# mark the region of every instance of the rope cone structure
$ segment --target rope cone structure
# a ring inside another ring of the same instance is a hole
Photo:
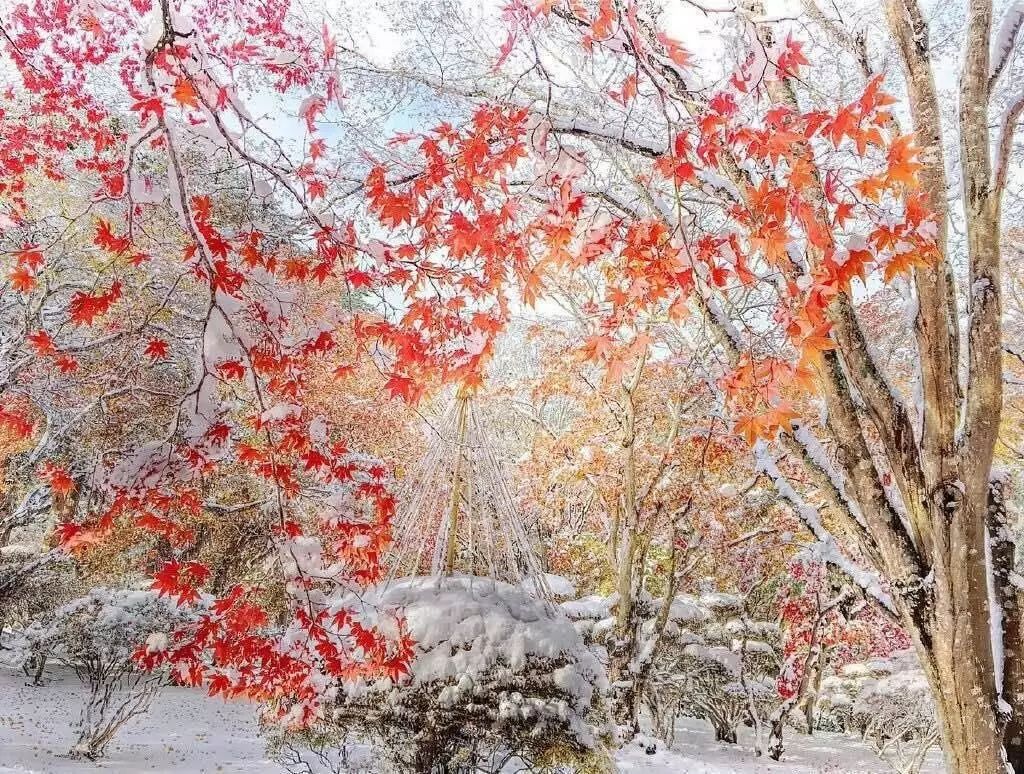
[[[530,541],[502,466],[495,453],[471,393],[462,389],[447,407],[433,431],[433,438],[418,466],[407,478],[399,499],[400,511],[395,523],[395,541],[390,559],[389,577],[469,575],[515,584],[531,579],[539,596],[550,597],[542,565]]]

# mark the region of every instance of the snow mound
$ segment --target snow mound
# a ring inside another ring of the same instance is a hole
[[[568,620],[556,608],[514,586],[484,578],[458,575],[440,578],[420,577],[402,579],[370,588],[360,596],[361,603],[372,610],[380,627],[388,628],[390,615],[400,617],[416,644],[410,683],[415,686],[441,684],[445,700],[453,701],[463,692],[473,693],[489,672],[545,672],[545,665],[558,665],[549,673],[574,709],[582,712],[591,702],[596,691],[603,690],[603,670]],[[373,692],[393,688],[395,682],[385,678],[367,687]]]
[[[550,573],[543,573],[540,577],[534,576],[525,578],[518,586],[533,596],[549,596],[554,599],[571,599],[577,596],[576,586],[564,576]]]
[[[681,594],[672,599],[669,611],[669,621],[686,624],[699,623],[704,621],[712,616],[706,607],[701,605],[701,601],[691,595]],[[663,600],[658,600],[658,607],[664,604]]]

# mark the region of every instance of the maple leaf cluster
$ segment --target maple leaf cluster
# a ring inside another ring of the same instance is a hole
[[[325,141],[314,136],[324,111],[341,97],[332,40],[325,28],[319,51],[304,44],[312,32],[291,14],[288,2],[198,3],[179,15],[177,3],[135,0],[96,6],[60,0],[39,0],[18,5],[4,22],[7,52],[18,71],[18,83],[6,90],[0,116],[0,219],[6,278],[26,309],[16,376],[4,388],[0,428],[20,439],[37,441],[45,454],[35,473],[57,498],[77,498],[79,479],[88,487],[89,508],[65,508],[55,536],[64,548],[81,554],[97,549],[122,530],[165,547],[152,573],[152,588],[183,606],[197,603],[213,580],[210,566],[193,559],[210,491],[244,474],[259,497],[246,516],[266,523],[271,559],[291,617],[287,633],[272,625],[266,602],[273,579],[241,583],[203,607],[197,623],[175,633],[167,649],[136,653],[146,667],[169,663],[182,683],[207,685],[211,693],[260,698],[291,723],[306,723],[322,713],[321,694],[329,681],[405,673],[411,645],[362,626],[358,615],[327,622],[324,613],[330,594],[378,580],[395,505],[388,470],[373,458],[350,449],[347,438],[308,402],[309,376],[335,359],[341,315],[315,308],[317,297],[365,286],[367,275],[352,263],[358,249],[352,224],[339,225],[312,205],[326,195]],[[253,125],[236,90],[236,71],[259,71],[276,91],[313,93],[300,112],[308,132],[308,162],[285,171],[245,154],[252,171],[291,192],[303,212],[286,234],[265,232],[256,218],[233,214],[184,152],[182,132],[206,131],[233,153],[246,153],[226,124]],[[94,431],[79,449],[111,441],[117,452],[78,456],[66,467],[32,412],[77,417]],[[43,181],[84,201],[83,211],[62,234],[49,222]],[[99,99],[90,84],[102,74],[126,99]],[[150,170],[167,169],[163,182]]]
[[[593,148],[568,144],[548,118],[509,111],[516,124],[506,135],[510,143],[526,131],[526,143],[492,150],[501,164],[474,189],[474,175],[451,171],[465,162],[463,144],[488,147],[476,128],[493,123],[494,108],[484,105],[474,116],[474,128],[456,137],[446,124],[421,141],[422,177],[400,187],[387,185],[388,170],[376,168],[367,183],[373,208],[396,235],[386,254],[415,260],[427,250],[445,249],[458,262],[430,267],[433,281],[452,291],[442,302],[414,302],[406,321],[416,323],[414,341],[393,342],[426,362],[437,335],[478,335],[487,341],[509,312],[494,291],[494,280],[516,279],[524,303],[533,304],[553,276],[564,286],[586,271],[601,293],[578,304],[591,323],[580,350],[616,380],[650,341],[645,331],[658,322],[679,323],[695,309],[721,319],[739,296],[753,296],[764,309],[737,329],[726,320],[725,328],[740,356],[721,380],[737,430],[751,444],[790,430],[834,348],[832,304],[875,273],[884,282],[935,261],[937,226],[919,187],[920,151],[911,136],[896,134],[890,108],[895,100],[882,90],[880,77],[873,78],[856,101],[827,110],[807,109],[768,97],[768,89],[781,89],[808,64],[799,41],[789,36],[776,45],[763,72],[754,72],[754,54],[700,104],[685,106],[690,119],[675,123],[668,147],[654,155],[646,181],[652,197],[663,202],[654,212],[623,213],[623,207],[609,209],[588,165],[600,166]],[[547,17],[567,20],[581,31],[577,39],[585,52],[619,64],[631,75],[604,97],[621,105],[646,91],[668,101],[675,98],[658,74],[668,72],[685,81],[692,65],[682,46],[666,34],[644,35],[638,4],[601,1],[594,12],[580,2],[548,3],[509,14],[519,27],[501,58],[512,55],[516,40]],[[492,298],[490,319],[465,330],[465,314],[453,320],[450,310],[463,306],[467,288],[477,311],[483,298]],[[408,397],[416,396],[416,375],[410,371],[397,375],[392,389]],[[698,219],[675,203],[699,199],[710,214]],[[503,245],[507,270],[494,271],[494,240]],[[541,173],[534,178],[524,164],[510,164],[525,155]],[[485,191],[490,211],[478,211]],[[538,191],[548,202],[538,210]]]

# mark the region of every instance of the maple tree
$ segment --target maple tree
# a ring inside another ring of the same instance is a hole
[[[522,211],[515,234],[503,232],[503,244],[527,305],[545,294],[550,273],[593,265],[599,267],[598,301],[584,310],[600,330],[581,343],[581,352],[614,368],[609,334],[650,315],[695,312],[717,335],[725,365],[720,383],[736,431],[753,445],[758,465],[822,544],[826,555],[910,633],[938,700],[947,763],[955,771],[993,771],[1020,759],[1020,615],[1001,480],[991,469],[1002,400],[1000,281],[1001,208],[1022,101],[999,82],[1015,52],[1015,11],[994,44],[991,4],[968,3],[960,100],[966,106],[954,121],[961,149],[963,215],[950,208],[940,118],[943,109],[929,60],[928,24],[917,2],[886,2],[880,23],[905,70],[886,89],[866,44],[836,17],[810,4],[809,19],[864,80],[837,100],[803,84],[811,60],[803,42],[749,8],[731,9],[742,42],[739,54],[712,85],[702,82],[687,52],[637,3],[602,0],[596,3],[512,3],[505,9],[510,30],[492,75],[421,40],[423,55],[397,74],[449,98],[504,103],[512,135],[523,135],[540,174],[509,175],[498,182],[510,195],[476,200],[458,186],[466,155],[455,153],[454,181],[404,182],[378,190],[375,206],[401,205],[393,221],[412,227],[395,247],[414,254],[451,241],[455,259],[476,243],[482,278],[494,277],[489,245],[474,227],[515,202]],[[904,392],[876,356],[858,310],[862,298],[886,283],[905,288],[912,323],[900,331],[918,363]],[[446,125],[422,136],[425,170],[438,166],[436,145],[451,135]],[[1008,104],[1004,121],[994,130],[984,118],[997,95]],[[807,477],[793,480],[777,463],[787,456]],[[948,237],[951,222],[967,226],[963,248]],[[990,568],[984,556],[989,531],[1000,563]],[[469,41],[472,28],[455,20],[446,29]],[[575,50],[584,69],[563,67],[565,50]],[[962,326],[956,288],[969,299]],[[986,582],[994,575],[997,593],[990,601]],[[819,503],[828,508],[832,528],[822,520]],[[949,642],[970,643],[954,655]],[[489,104],[477,115],[493,120]]]
[[[287,4],[225,8],[217,3],[197,4],[185,13],[167,2],[121,2],[100,11],[67,2],[21,4],[2,20],[7,53],[20,78],[7,89],[0,118],[4,129],[2,203],[5,252],[4,324],[12,338],[3,353],[3,429],[28,445],[27,467],[54,500],[68,500],[55,531],[64,550],[87,552],[126,534],[154,546],[141,567],[152,572],[152,588],[184,607],[198,600],[205,586],[220,592],[193,624],[178,631],[164,649],[139,649],[138,660],[148,667],[168,664],[181,684],[206,684],[211,692],[260,698],[288,723],[303,724],[320,714],[321,675],[337,680],[402,671],[409,650],[360,624],[359,616],[327,622],[325,600],[333,591],[376,579],[394,505],[386,466],[352,449],[326,413],[307,403],[308,385],[337,355],[336,329],[351,311],[350,290],[359,283],[350,261],[356,249],[351,226],[330,227],[310,205],[313,192],[299,183],[310,169],[280,169],[275,159],[250,151],[236,130],[263,131],[247,112],[236,82],[241,71],[260,71],[282,95],[299,90],[331,95],[338,88],[329,58],[319,51],[280,65],[284,47],[301,48],[306,31],[289,18]],[[274,571],[236,574],[232,586],[196,557],[226,513],[241,518]],[[86,85],[95,73],[107,73],[121,97],[102,98]],[[287,636],[268,627],[271,601],[283,596]],[[287,214],[266,193],[274,185],[287,192],[300,215]],[[223,194],[222,185],[247,180],[248,195]],[[219,155],[231,168],[218,176],[204,166]],[[69,211],[55,204],[55,192],[77,203]],[[328,284],[335,289],[334,304],[322,301]],[[354,365],[334,363],[343,379]],[[191,150],[202,135],[204,156]]]
[[[319,675],[340,679],[402,672],[410,650],[350,618],[327,622],[324,598],[336,589],[376,579],[394,505],[387,468],[366,456],[318,411],[310,384],[339,346],[339,327],[352,331],[352,362],[331,363],[339,379],[351,378],[359,364],[379,370],[384,393],[414,403],[441,381],[476,389],[515,308],[562,296],[583,324],[571,349],[629,395],[648,361],[662,360],[652,334],[660,327],[711,332],[706,383],[733,435],[751,447],[755,466],[813,537],[822,556],[910,635],[934,691],[950,770],[991,772],[1024,762],[1024,673],[1019,592],[1012,582],[1014,544],[993,459],[1002,409],[1001,211],[1022,99],[1010,96],[1002,125],[992,130],[986,116],[1014,50],[1017,33],[991,44],[992,4],[969,2],[956,131],[960,147],[962,213],[950,207],[939,98],[929,56],[928,23],[915,0],[887,0],[883,25],[905,73],[887,82],[862,38],[810,2],[807,17],[864,78],[837,98],[807,86],[814,56],[808,43],[752,8],[731,9],[738,50],[721,73],[703,82],[694,57],[641,3],[625,0],[512,2],[503,10],[508,34],[475,73],[427,39],[408,67],[385,67],[339,45],[326,23],[319,29],[285,2],[125,0],[98,7],[59,0],[20,3],[1,20],[6,55],[18,72],[0,111],[0,190],[5,316],[0,431],[30,445],[33,475],[67,505],[57,532],[68,550],[100,544],[129,522],[166,540],[171,554],[153,572],[155,588],[183,603],[196,599],[211,570],[186,554],[193,520],[225,477],[243,470],[251,476],[292,620],[283,638],[269,632],[256,585],[235,585],[165,651],[139,654],[142,661],[175,663],[183,681],[270,700],[287,722],[306,723],[319,712]],[[458,101],[451,115],[353,159],[335,156],[321,125],[343,105],[342,63]],[[865,309],[878,288],[905,292],[913,322],[893,332],[918,368],[877,358]],[[244,103],[254,82],[294,108],[294,142],[286,142],[252,116]],[[60,458],[89,419],[116,442],[73,465]],[[310,300],[327,285],[345,290],[330,308]],[[951,222],[967,226],[962,256],[949,236]],[[445,18],[456,38],[474,38],[464,19]],[[106,75],[112,97],[89,87],[97,74]],[[623,539],[632,542],[643,526],[634,518]],[[462,65],[459,78],[429,69]],[[582,67],[564,67],[567,50]]]

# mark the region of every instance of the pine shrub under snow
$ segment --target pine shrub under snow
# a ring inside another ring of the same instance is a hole
[[[518,758],[537,768],[571,760],[582,767],[602,765],[603,696],[607,686],[603,668],[565,616],[554,606],[514,586],[484,578],[457,575],[443,578],[404,578],[363,591],[357,602],[350,598],[338,600],[338,610],[356,605],[384,631],[396,627],[399,615],[416,645],[409,676],[341,686],[327,722],[306,732],[303,739],[285,737],[278,745],[278,758],[296,771],[332,771],[325,757],[325,739],[335,739],[338,760],[345,752],[344,739],[355,737],[374,746],[379,764],[389,771],[442,772],[499,770],[508,760]],[[314,748],[312,754],[296,755],[303,741]]]
[[[192,614],[176,607],[172,601],[154,592],[96,587],[87,594],[39,617],[25,628],[17,644],[24,659],[57,661],[72,668],[89,689],[81,714],[77,741],[71,752],[73,756],[93,759],[102,756],[106,747],[121,726],[131,718],[145,712],[159,689],[170,681],[167,670],[142,671],[132,657],[141,644],[150,649],[166,649],[170,632],[188,622]]]

